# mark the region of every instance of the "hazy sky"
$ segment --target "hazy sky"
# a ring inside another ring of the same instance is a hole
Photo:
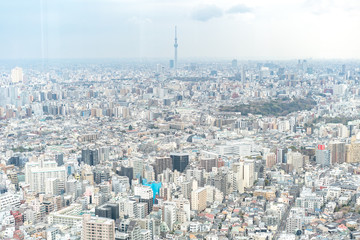
[[[199,0],[34,0],[5,0],[0,2],[0,58],[75,58],[173,58],[174,25],[178,25],[179,58],[211,58],[216,57],[246,59],[282,59],[305,58],[353,58],[360,59],[360,0],[354,0]]]

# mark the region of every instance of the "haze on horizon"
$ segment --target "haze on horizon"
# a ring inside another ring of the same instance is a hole
[[[173,58],[174,26],[178,26],[178,48],[179,62],[183,58],[236,58],[241,60],[250,59],[291,59],[295,58],[342,59],[360,59],[360,2],[356,0],[254,0],[248,1],[222,0],[63,0],[14,0],[0,2],[0,26],[1,32],[0,45],[1,59],[13,59],[46,58],[51,59],[68,58]]]

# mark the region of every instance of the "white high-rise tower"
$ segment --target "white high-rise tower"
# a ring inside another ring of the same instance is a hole
[[[11,70],[11,79],[13,83],[23,82],[23,73],[22,68],[18,67],[17,67]]]

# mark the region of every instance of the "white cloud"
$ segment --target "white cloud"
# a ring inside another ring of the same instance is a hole
[[[214,18],[218,18],[223,16],[223,10],[215,5],[200,5],[195,8],[192,13],[192,18],[195,20],[206,22],[207,21]]]

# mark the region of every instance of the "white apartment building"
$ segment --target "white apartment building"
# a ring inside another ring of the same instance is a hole
[[[1,194],[0,197],[0,211],[3,210],[9,209],[10,210],[14,210],[20,207],[20,197],[19,195],[15,195],[8,192],[7,193]]]
[[[49,185],[47,190],[51,192],[55,190],[57,191],[64,190],[65,183],[66,177],[66,171],[65,166],[57,167],[57,163],[54,161],[42,161],[38,162],[32,162],[26,163],[25,168],[25,179],[26,183],[30,185],[30,190],[36,192],[46,192],[46,185],[45,183],[51,179],[58,179],[57,185],[54,190],[54,187]]]

